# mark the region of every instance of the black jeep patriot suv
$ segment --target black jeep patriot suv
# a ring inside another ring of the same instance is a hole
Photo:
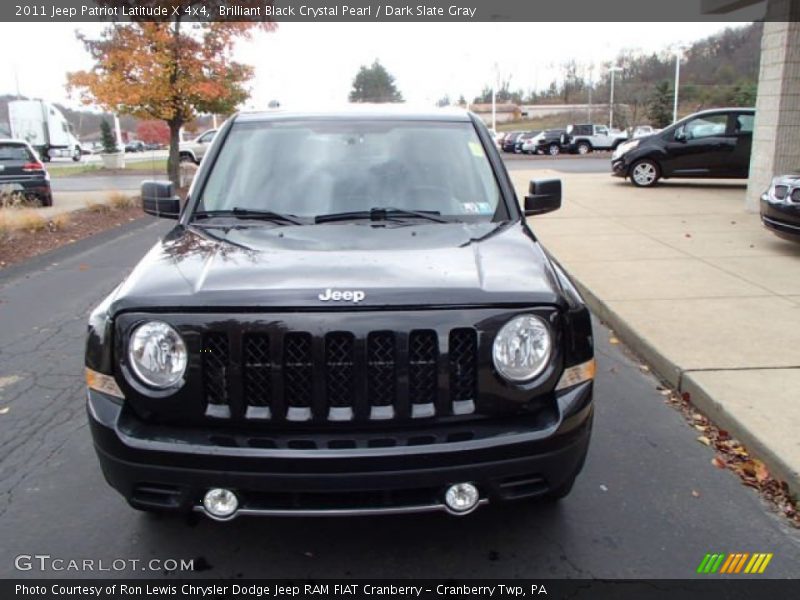
[[[146,182],[142,187],[143,210],[178,222],[91,315],[85,359],[91,432],[105,477],[135,508],[150,511],[196,511],[222,521],[238,515],[320,515],[393,513],[436,510],[465,515],[484,503],[534,497],[557,499],[568,493],[586,458],[592,422],[594,362],[590,316],[574,286],[538,243],[524,218],[560,207],[561,181],[532,182],[521,211],[507,173],[486,127],[466,111],[421,113],[364,105],[333,113],[272,112],[234,115],[221,129],[198,170],[182,211],[169,183]]]

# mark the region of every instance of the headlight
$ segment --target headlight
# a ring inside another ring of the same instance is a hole
[[[523,315],[512,319],[501,328],[495,338],[493,346],[493,360],[496,370],[506,379],[513,382],[522,382],[532,379],[542,372],[548,363],[552,350],[552,339],[547,325],[543,319],[533,315]]]
[[[144,384],[157,389],[164,389],[175,386],[182,380],[187,364],[187,353],[185,344],[180,335],[169,325],[160,321],[150,321],[140,325],[135,329],[130,338],[128,352],[129,363],[136,375]]]
[[[632,140],[630,141],[624,142],[619,145],[613,154],[612,158],[615,159],[620,157],[626,153],[634,149],[639,146],[640,140]]]

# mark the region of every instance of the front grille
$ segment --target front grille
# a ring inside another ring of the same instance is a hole
[[[438,390],[437,378],[438,348],[438,339],[435,331],[427,330],[412,331],[409,340],[409,385],[412,416],[432,416],[435,409],[435,402]]]
[[[284,341],[283,356],[283,373],[284,391],[287,408],[287,420],[307,421],[311,416],[313,363],[311,353],[311,335],[307,333],[295,332],[286,334]]]
[[[228,381],[230,357],[228,336],[222,333],[209,333],[204,336],[202,352],[203,374],[207,405],[206,413],[210,416],[225,418],[230,417],[229,402]]]
[[[333,331],[317,337],[308,332],[291,332],[249,333],[229,338],[227,333],[213,332],[203,335],[203,380],[207,415],[219,418],[242,418],[246,420],[295,421],[326,421],[378,420],[470,414],[474,412],[478,385],[478,347],[476,330],[469,328],[458,328],[440,335],[437,331],[424,329],[407,332],[375,331],[357,335],[348,331]],[[242,382],[231,382],[232,373],[241,373]],[[232,356],[241,361],[240,369],[231,367]],[[232,344],[240,344],[239,352],[233,352]]]
[[[252,334],[245,336],[243,357],[244,369],[244,392],[249,401],[247,412],[248,418],[269,418],[271,414],[271,408],[273,395],[272,382],[272,368],[269,336],[261,334]]]
[[[477,391],[477,339],[476,332],[472,329],[461,328],[450,332],[449,354],[450,368],[450,386],[454,413],[459,414],[473,412]]]

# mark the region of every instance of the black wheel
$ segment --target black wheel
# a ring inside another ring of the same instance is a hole
[[[181,153],[179,156],[179,162],[184,163],[193,163],[195,162],[191,155],[187,153]]]
[[[652,187],[657,183],[661,175],[659,165],[650,159],[643,159],[634,163],[631,167],[629,174],[631,182],[638,187]]]
[[[577,144],[576,149],[578,154],[583,155],[590,153],[592,151],[592,147],[590,143],[585,141],[582,141]]]
[[[560,147],[558,144],[552,143],[548,148],[548,154],[551,156],[556,156],[560,154]]]
[[[78,162],[82,159],[82,155],[80,147],[76,146],[73,151],[72,155],[72,159],[74,162]]]
[[[42,207],[50,207],[53,205],[53,201],[51,193],[46,195],[43,195],[38,198],[39,202]]]

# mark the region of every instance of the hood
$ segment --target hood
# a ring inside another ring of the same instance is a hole
[[[110,310],[193,308],[263,308],[344,309],[384,307],[561,304],[564,300],[549,260],[528,229],[518,222],[499,227],[497,223],[371,224],[360,222],[275,227],[261,223],[225,229],[177,226],[150,250],[116,292]]]

